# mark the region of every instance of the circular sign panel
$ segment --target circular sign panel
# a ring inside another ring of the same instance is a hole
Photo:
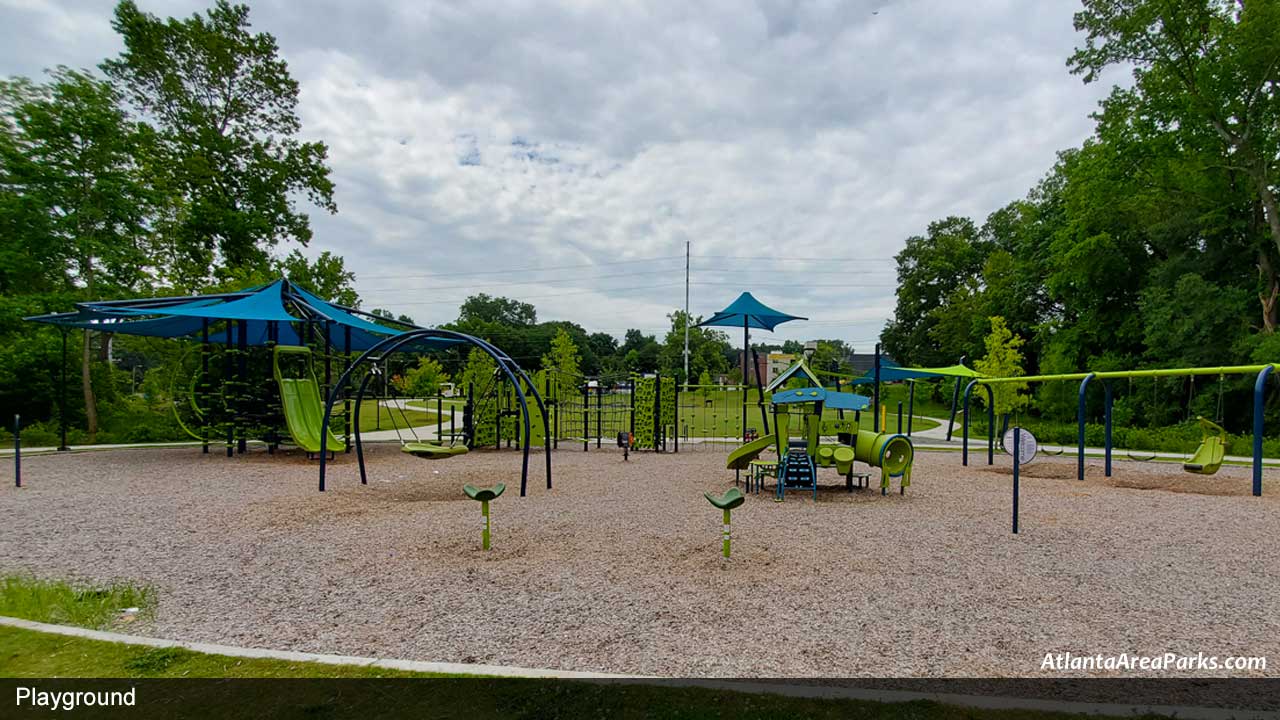
[[[1019,464],[1029,464],[1035,459],[1038,449],[1038,444],[1036,439],[1030,431],[1024,428],[1013,427],[1006,431],[1002,442],[1005,452],[1012,456],[1013,452],[1015,430],[1020,431],[1019,442]]]

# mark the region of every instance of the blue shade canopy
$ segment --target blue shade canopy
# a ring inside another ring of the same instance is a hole
[[[333,348],[346,349],[349,332],[351,351],[365,351],[388,337],[401,334],[404,330],[388,327],[359,316],[363,313],[327,302],[284,278],[265,285],[252,287],[238,292],[189,297],[102,301],[77,304],[77,311],[25,318],[66,328],[79,328],[112,333],[199,340],[208,324],[220,324],[209,335],[209,341],[214,343],[239,342],[242,327],[247,345],[259,346],[271,343],[273,328],[276,343],[282,345],[302,345],[306,324],[312,324],[313,337],[321,338],[327,330]],[[401,349],[412,351],[440,349],[452,346],[464,341],[446,338],[419,338]]]
[[[116,312],[144,315],[161,313],[165,315],[224,320],[243,320],[263,322],[295,322],[304,320],[291,314],[285,309],[284,280],[278,280],[241,298],[211,305],[202,300],[179,305],[160,308],[114,308]]]
[[[793,320],[806,320],[807,318],[787,314],[764,305],[749,292],[743,292],[734,302],[705,321],[699,323],[699,327],[712,326],[735,327],[745,327],[773,331],[778,324]]]

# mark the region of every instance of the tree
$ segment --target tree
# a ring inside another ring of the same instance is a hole
[[[473,346],[468,355],[462,370],[458,376],[458,390],[465,394],[469,386],[473,387],[478,399],[488,388],[498,370],[497,365],[487,353]]]
[[[467,298],[459,308],[458,325],[494,324],[508,326],[531,326],[537,323],[536,311],[533,305],[504,297],[492,297],[484,293],[478,293]]]
[[[898,281],[897,300],[894,315],[882,334],[886,353],[901,363],[926,366],[945,365],[955,361],[955,356],[939,350],[929,333],[939,320],[931,311],[944,307],[953,300],[955,291],[980,273],[990,245],[982,240],[973,221],[966,218],[950,217],[930,224],[926,235],[907,238],[905,249],[896,256]]]
[[[439,394],[441,384],[448,381],[449,377],[440,362],[430,356],[423,356],[419,361],[417,365],[393,381],[398,391],[409,397],[427,397]]]
[[[17,246],[38,247],[52,280],[85,300],[101,299],[110,294],[139,291],[144,285],[150,260],[143,230],[149,204],[148,194],[140,179],[134,157],[139,141],[139,131],[120,108],[113,87],[84,73],[60,68],[51,73],[51,81],[43,87],[24,82],[6,83],[1,90],[7,139],[0,144],[0,159],[4,163],[5,209],[23,211],[23,217],[34,221],[30,227],[15,226]],[[92,332],[83,332],[81,376],[89,441],[93,442],[99,425],[92,375]]]
[[[692,319],[688,335],[689,361],[689,378],[699,378],[705,371],[717,375],[727,369],[725,351],[731,348],[726,334],[718,329],[697,326],[703,320],[701,316]],[[665,336],[659,352],[659,366],[662,372],[677,377],[677,384],[686,382],[684,370],[685,326],[690,319],[681,309],[667,314],[672,326]],[[637,352],[637,363],[647,361]]]
[[[618,352],[623,358],[623,367],[630,372],[650,373],[658,370],[661,351],[661,347],[653,335],[646,335],[637,329],[628,329],[625,334],[624,341]]]
[[[990,377],[1016,377],[1025,374],[1022,366],[1023,356],[1019,349],[1025,341],[1011,332],[1002,317],[993,315],[990,319],[991,331],[985,339],[986,355],[975,363],[975,370]],[[994,410],[997,414],[1012,413],[1027,407],[1031,399],[1023,393],[1028,387],[1027,383],[998,383],[990,386],[993,392]]]
[[[276,269],[276,274],[281,274],[321,298],[347,307],[360,308],[360,299],[354,287],[355,276],[353,272],[346,270],[343,257],[324,250],[314,261],[308,260],[299,250],[294,250],[286,257],[273,263]]]
[[[312,235],[308,217],[295,206],[300,196],[330,213],[336,212],[325,144],[297,140],[301,125],[297,114],[298,84],[290,75],[272,34],[249,32],[249,7],[220,0],[205,14],[167,21],[141,11],[133,0],[123,0],[116,7],[112,26],[123,38],[125,49],[118,58],[102,62],[101,68],[118,84],[128,101],[153,123],[155,131],[146,162],[155,186],[164,192],[167,203],[156,224],[168,250],[167,273],[178,287],[191,290],[210,281],[210,269],[216,264],[233,267],[266,265],[268,249],[285,239],[307,244]]]
[[[1075,15],[1076,30],[1086,33],[1086,43],[1073,54],[1068,63],[1073,73],[1082,74],[1086,83],[1096,81],[1103,70],[1114,65],[1133,67],[1134,88],[1113,90],[1099,119],[1099,133],[1132,138],[1171,137],[1178,149],[1194,155],[1199,149],[1217,146],[1213,166],[1246,176],[1267,231],[1260,234],[1252,252],[1264,284],[1259,293],[1264,331],[1273,332],[1280,321],[1280,280],[1275,269],[1280,261],[1280,213],[1275,192],[1280,173],[1280,4],[1270,0],[1237,3],[1220,0],[1085,0],[1084,9]]]
[[[541,357],[541,365],[543,370],[553,370],[559,372],[562,376],[573,377],[580,375],[578,349],[571,336],[564,328],[560,328],[553,339],[550,351]]]
[[[375,316],[392,320],[397,320],[403,323],[407,323],[411,325],[416,325],[411,316],[404,314],[397,315],[390,311],[382,308],[375,308],[369,312]]]

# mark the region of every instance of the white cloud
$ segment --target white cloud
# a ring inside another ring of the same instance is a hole
[[[695,255],[866,258],[865,262],[769,262],[695,258],[691,309],[710,314],[747,288],[766,301],[814,321],[781,326],[779,337],[841,336],[862,347],[873,341],[893,305],[893,253],[931,220],[955,213],[978,218],[1023,195],[1051,165],[1056,151],[1078,144],[1092,130],[1088,114],[1105,88],[1082,85],[1063,65],[1075,42],[1069,0],[976,2],[790,1],[683,3],[595,2],[322,2],[302,3],[256,2],[252,22],[277,36],[301,88],[305,134],[329,143],[340,215],[316,215],[313,253],[328,248],[346,255],[369,305],[388,307],[432,324],[453,318],[458,300],[471,290],[525,297],[537,305],[541,319],[572,319],[592,330],[661,329],[671,308],[683,304],[683,242],[693,240]],[[2,73],[32,73],[56,63],[88,64],[117,50],[106,3],[0,0]],[[634,264],[501,274],[501,268],[561,267],[626,260]],[[187,15],[199,4],[141,2],[147,10]]]

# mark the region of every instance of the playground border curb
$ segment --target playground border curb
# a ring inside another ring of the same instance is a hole
[[[626,684],[650,684],[700,688],[752,694],[769,694],[798,698],[858,700],[888,703],[928,701],[965,708],[1045,711],[1123,717],[1147,714],[1193,720],[1263,720],[1280,719],[1280,712],[1247,709],[1117,703],[1101,703],[1045,699],[944,693],[719,679],[676,678],[492,665],[403,660],[264,649],[172,640],[51,624],[0,615],[0,626],[109,642],[163,648],[181,648],[201,653],[236,657],[372,667],[415,672],[519,678],[577,679]]]

